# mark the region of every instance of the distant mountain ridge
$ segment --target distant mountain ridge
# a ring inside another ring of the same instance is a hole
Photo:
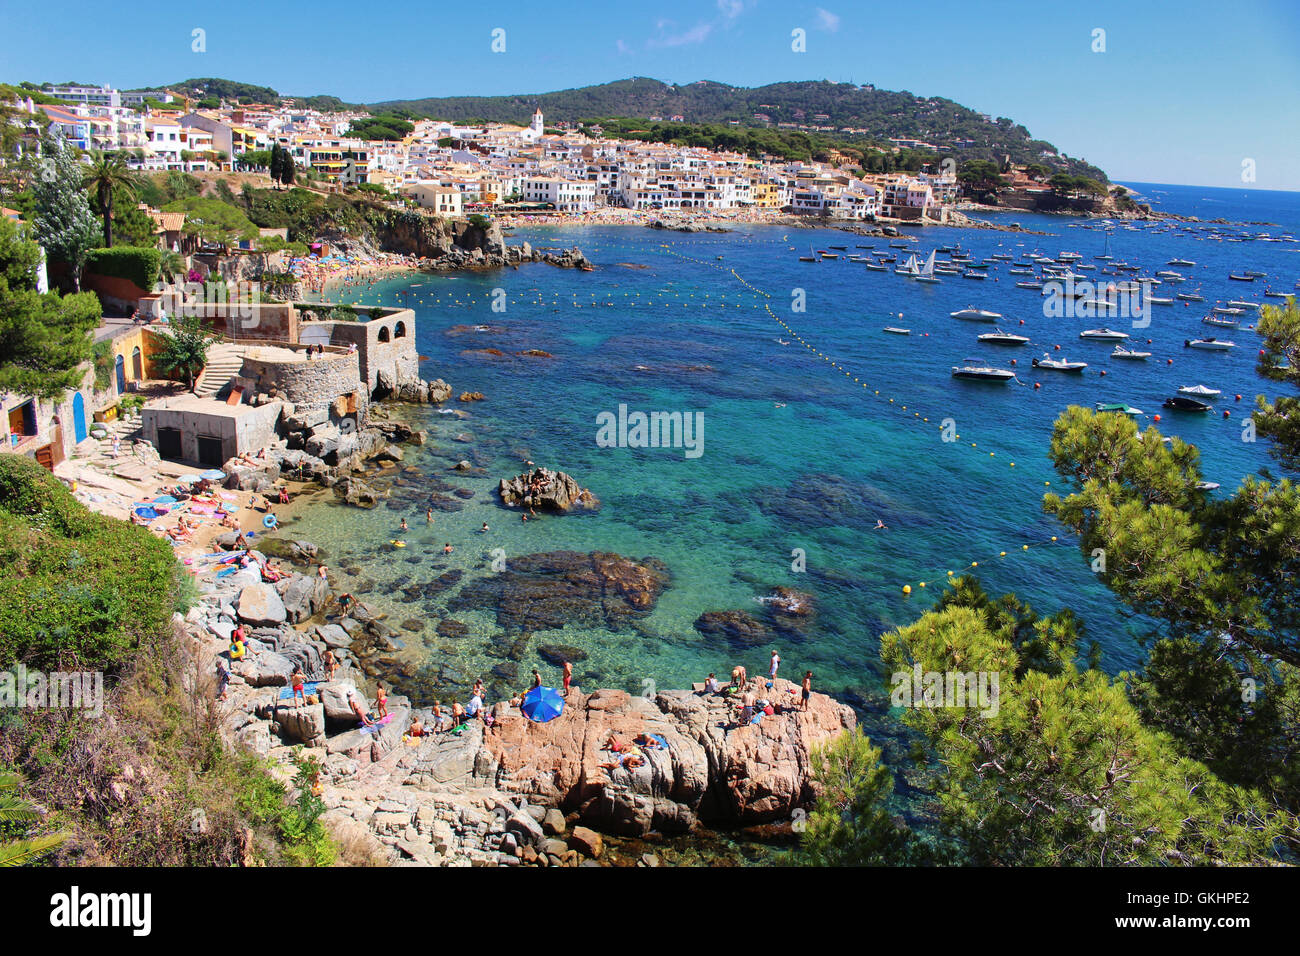
[[[746,89],[708,80],[678,86],[642,76],[603,84],[543,93],[502,96],[460,96],[385,101],[368,105],[372,111],[404,110],[416,116],[458,121],[474,119],[526,125],[535,109],[541,108],[548,121],[574,122],[622,116],[669,120],[679,115],[684,123],[738,123],[748,127],[789,123],[809,127],[832,127],[823,134],[886,143],[891,139],[912,139],[951,149],[962,158],[1009,159],[1018,163],[1040,162],[1106,182],[1109,178],[1097,167],[1061,154],[1052,143],[1033,138],[1025,127],[1007,118],[989,118],[949,99],[882,90],[869,86],[824,81],[793,81]],[[845,134],[843,129],[866,130],[860,134]]]

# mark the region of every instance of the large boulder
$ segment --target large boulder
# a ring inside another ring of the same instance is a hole
[[[348,703],[349,692],[357,692],[359,701],[364,710],[369,705],[352,681],[337,680],[320,684],[317,689],[324,711],[325,717],[332,721],[346,721],[354,724],[359,722]]]
[[[292,623],[299,623],[313,616],[328,603],[330,592],[328,583],[318,575],[306,575],[296,574],[291,577],[283,594],[283,606],[287,620]]]
[[[281,654],[271,651],[263,651],[233,663],[232,672],[244,679],[246,683],[253,687],[275,686],[280,687],[287,685],[294,669],[294,662]]]
[[[274,720],[284,736],[312,747],[321,745],[325,738],[325,716],[323,707],[319,704],[303,706],[279,706],[275,712]]]
[[[584,489],[568,474],[538,467],[532,473],[525,473],[510,479],[501,479],[498,488],[498,494],[505,505],[512,507],[526,507],[563,513],[576,508],[591,510],[599,509],[599,502],[591,492]]]
[[[275,588],[265,582],[245,586],[240,594],[236,610],[241,621],[253,627],[277,625],[286,622],[287,616],[285,606]]]

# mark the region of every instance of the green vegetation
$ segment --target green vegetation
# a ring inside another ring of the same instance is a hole
[[[51,258],[65,262],[68,266],[74,291],[80,291],[80,278],[86,255],[97,240],[95,220],[82,187],[82,168],[73,149],[65,144],[61,138],[47,135],[43,143],[43,159],[32,187],[35,236]]]
[[[1277,844],[1290,820],[1276,813],[1260,792],[1224,784],[1204,765],[1179,754],[1170,736],[1146,727],[1122,686],[1095,670],[1079,670],[1072,661],[1062,660],[1058,674],[1030,669],[1009,642],[991,631],[982,615],[969,607],[953,606],[926,614],[914,624],[882,636],[882,657],[892,670],[910,672],[918,664],[923,672],[999,674],[1000,686],[997,708],[935,707],[908,708],[902,719],[923,734],[944,769],[938,798],[941,827],[959,840],[970,862],[981,865],[1199,865],[1264,863],[1278,859]]]
[[[34,835],[32,826],[40,820],[40,815],[32,805],[13,794],[18,790],[19,779],[16,774],[4,773],[0,775],[0,867],[31,865],[37,863],[51,851],[60,846],[66,838],[61,834]]]
[[[64,297],[55,292],[42,294],[36,291],[40,250],[36,243],[26,238],[19,225],[8,219],[0,219],[0,390],[47,398],[60,398],[67,390],[80,386],[84,373],[82,364],[91,357],[91,333],[99,324],[103,312],[94,293],[80,293]]]
[[[400,140],[414,131],[414,124],[409,121],[409,114],[402,112],[386,112],[351,122],[347,135],[366,140]]]
[[[1262,354],[1257,365],[1259,374],[1270,381],[1300,386],[1300,312],[1295,297],[1288,298],[1284,307],[1266,306],[1261,309],[1256,331],[1263,337]],[[1287,469],[1300,472],[1300,399],[1293,396],[1280,396],[1272,402],[1261,396],[1251,417],[1258,435],[1272,439],[1271,454]]]
[[[159,279],[162,253],[155,247],[117,246],[119,247],[92,250],[87,256],[86,272],[129,280],[145,292],[150,292]]]
[[[137,652],[143,642],[167,629],[173,609],[170,587],[159,588],[158,581],[170,582],[178,568],[170,546],[144,529],[90,512],[73,497],[60,481],[30,458],[7,454],[0,458],[0,562],[8,571],[0,580],[0,660],[46,670],[73,668],[117,670]]]
[[[239,208],[216,198],[189,197],[171,202],[163,207],[163,211],[182,211],[186,213],[185,234],[196,236],[204,242],[219,246],[222,252],[241,241],[257,239],[258,229]]]
[[[1106,181],[1105,173],[1087,163],[1058,154],[1052,144],[1032,138],[1024,127],[1002,117],[991,121],[951,100],[826,81],[796,81],[746,89],[708,81],[673,86],[651,78],[637,77],[603,84],[547,93],[486,97],[448,97],[384,102],[370,107],[377,113],[403,110],[412,116],[438,118],[467,123],[486,120],[527,125],[534,109],[541,107],[549,121],[583,122],[595,117],[638,117],[642,118],[681,115],[689,124],[738,124],[742,127],[763,127],[754,114],[769,116],[770,122],[834,128],[821,134],[845,144],[886,143],[891,137],[917,139],[940,147],[951,146],[957,159],[1001,160],[1004,155],[1018,163],[1042,163],[1054,169]],[[860,134],[843,133],[844,128],[866,130]]]
[[[206,365],[207,352],[217,336],[206,329],[198,316],[176,316],[169,323],[169,333],[162,349],[153,356],[153,363],[163,371],[184,380],[189,388],[193,389],[197,376]]]
[[[277,143],[272,148],[270,152],[269,171],[273,181],[286,185],[293,185],[296,171],[296,164],[291,154]]]
[[[105,340],[94,343],[92,350],[92,363],[94,375],[94,387],[98,390],[105,391],[111,388],[112,384],[115,360],[111,341]]]

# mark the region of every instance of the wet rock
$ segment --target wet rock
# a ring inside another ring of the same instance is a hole
[[[565,662],[575,663],[583,661],[588,658],[587,652],[575,646],[562,644],[541,644],[537,649],[539,656],[548,663],[561,668]]]
[[[654,558],[644,558],[639,562],[616,554],[561,551],[522,556],[508,561],[506,571],[470,582],[449,603],[450,610],[494,609],[498,624],[510,631],[528,631],[560,628],[568,624],[605,627],[617,630],[634,619],[648,615],[671,579],[665,566]]]
[[[770,642],[771,635],[766,625],[748,612],[737,610],[707,612],[699,616],[694,623],[695,629],[708,638],[723,638],[734,647],[742,649],[751,648]]]
[[[461,622],[453,619],[446,619],[439,622],[436,630],[440,636],[456,638],[463,637],[469,632],[468,626]]]

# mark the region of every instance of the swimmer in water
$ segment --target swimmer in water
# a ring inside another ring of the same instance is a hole
[[[878,519],[876,523],[875,528],[877,530],[887,529],[889,527],[884,524],[882,520]]]

